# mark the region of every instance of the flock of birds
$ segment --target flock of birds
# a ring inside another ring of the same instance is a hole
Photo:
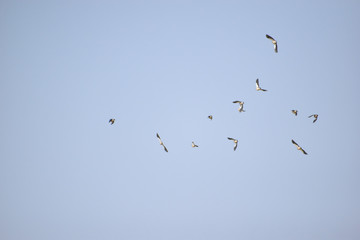
[[[272,41],[274,48],[275,53],[278,53],[278,47],[277,42],[274,38],[269,35],[266,34],[266,38],[270,39]],[[232,102],[239,105],[238,111],[241,113],[241,112],[245,112],[244,107],[244,103],[245,102],[236,100]],[[307,155],[307,152],[299,145],[292,139],[292,143],[296,146],[298,150],[302,151],[303,154]],[[156,135],[158,139],[161,146],[163,146],[165,152],[168,152],[168,149],[167,149],[158,133],[156,133]],[[268,90],[261,88],[259,83],[259,79],[256,79],[256,90],[258,91],[262,91],[264,92]],[[234,152],[237,148],[238,144],[238,140],[230,137],[228,137],[228,140],[230,140],[234,142]],[[313,123],[315,123],[316,122],[318,118],[318,114],[313,114],[308,117],[309,118],[313,117],[314,118]],[[293,113],[296,117],[298,113],[298,110],[291,110],[292,114]],[[115,122],[115,119],[111,118],[109,122],[112,126]],[[200,147],[193,142],[192,141],[192,146],[193,148]],[[213,117],[214,116],[210,115],[208,117],[211,121]]]

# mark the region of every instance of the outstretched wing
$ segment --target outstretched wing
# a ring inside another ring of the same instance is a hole
[[[158,133],[156,135],[159,140],[161,140],[161,139]]]
[[[293,139],[292,142],[295,146],[299,147],[299,146]]]
[[[314,116],[314,113],[313,115],[311,115],[307,118],[310,118]]]
[[[303,154],[307,155],[308,154],[304,151],[306,150],[303,150],[301,147],[300,149],[303,153]]]
[[[260,88],[259,83],[259,79],[256,79],[256,87],[259,89]]]
[[[228,137],[229,140],[235,141],[235,139]]]
[[[236,100],[238,101],[233,101],[233,103],[241,103],[241,101],[240,101]]]
[[[168,152],[167,147],[166,149],[165,145],[162,144],[164,148],[165,151]]]
[[[234,152],[237,148],[238,143],[236,142],[234,148]]]
[[[272,41],[274,41],[276,40],[269,35],[267,34],[266,33],[266,37]]]

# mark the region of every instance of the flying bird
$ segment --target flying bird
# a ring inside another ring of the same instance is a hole
[[[109,123],[111,123],[111,125],[113,125],[115,121],[115,119],[111,119],[110,118]]]
[[[193,142],[192,143],[192,147],[194,148],[199,146],[197,145]]]
[[[297,116],[298,110],[291,110],[294,115]]]
[[[308,118],[314,117],[313,123],[315,123],[316,122],[318,118],[318,114],[312,114],[314,115],[310,115]]]
[[[159,140],[161,146],[162,145],[163,146],[165,151],[168,152],[168,151],[161,139],[158,133],[156,135]]]
[[[256,79],[256,90],[259,91],[268,91],[264,89],[262,89],[259,85],[259,79]]]
[[[266,34],[266,37],[271,40],[274,46],[274,49],[277,54],[278,50],[277,41],[269,35]]]
[[[207,117],[211,120],[214,118],[212,117],[214,116],[210,115]]]
[[[236,149],[238,144],[238,140],[236,139],[235,139],[228,137],[228,139],[234,141],[234,145],[235,143],[234,148],[234,152]]]
[[[243,110],[243,108],[244,102],[240,101],[233,101],[233,103],[239,103],[240,107],[239,105],[238,111],[241,112],[245,112],[245,110]]]
[[[303,150],[305,149],[302,149],[293,139],[292,142],[297,148],[299,150],[303,152],[303,154],[307,155],[307,153]]]

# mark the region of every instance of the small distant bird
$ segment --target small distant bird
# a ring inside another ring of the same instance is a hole
[[[212,117],[214,116],[210,115],[207,117],[211,120],[214,118]]]
[[[259,85],[259,79],[256,79],[256,90],[259,91],[268,91],[264,89],[262,89]]]
[[[193,142],[192,143],[192,147],[194,148],[199,146],[197,145]]]
[[[269,35],[266,34],[266,37],[271,40],[274,46],[274,49],[277,54],[278,50],[277,41]]]
[[[312,114],[314,115],[310,115],[308,118],[314,117],[313,123],[315,123],[316,122],[318,118],[318,114]]]
[[[243,110],[243,108],[244,102],[240,101],[233,101],[233,103],[239,103],[240,107],[239,105],[238,111],[241,112],[245,112],[245,110]]]
[[[228,139],[234,141],[235,145],[234,146],[234,152],[236,149],[238,144],[238,140],[236,139],[235,139],[228,137]]]
[[[303,154],[307,155],[307,153],[303,150],[305,149],[302,149],[293,139],[292,142],[297,148],[299,150],[303,152]]]
[[[291,110],[294,115],[297,116],[298,110]]]
[[[161,146],[162,145],[163,146],[165,151],[168,152],[168,151],[161,139],[158,133],[156,135],[159,140]]]
[[[111,119],[110,118],[109,123],[111,123],[111,125],[113,125],[115,121],[115,119]]]

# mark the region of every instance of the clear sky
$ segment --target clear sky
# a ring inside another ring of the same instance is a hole
[[[244,239],[261,240],[301,239],[360,240],[360,158],[358,153],[360,132],[359,96],[360,82],[360,1],[64,1],[36,1],[2,0],[0,7],[0,238],[6,240],[92,240],[100,239],[153,240]],[[279,52],[275,53],[271,41],[266,38],[266,33],[277,39]],[[256,92],[254,81],[258,78],[267,92]],[[245,112],[239,113],[234,100],[244,101]],[[169,151],[165,153],[155,134],[160,135]],[[233,144],[227,137],[239,139],[237,151],[233,151]],[[305,155],[290,142],[294,140],[309,154]],[[320,114],[316,123],[307,117],[315,113]],[[116,119],[114,126],[107,123],[111,117]],[[298,117],[291,114],[292,109],[298,109]],[[195,149],[191,147],[192,140],[200,147]],[[215,118],[211,121],[206,117],[211,114]]]

